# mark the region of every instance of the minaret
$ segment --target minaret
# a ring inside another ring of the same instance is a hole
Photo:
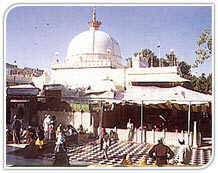
[[[88,22],[88,23],[90,27],[90,29],[98,30],[101,24],[102,24],[101,21],[97,21],[96,18],[96,9],[94,8],[92,12],[92,21]]]

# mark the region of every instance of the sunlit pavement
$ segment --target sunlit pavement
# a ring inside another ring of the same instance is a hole
[[[128,153],[132,154],[133,167],[137,167],[139,161],[143,156],[143,155],[147,153],[151,145],[146,144],[142,144],[122,142],[113,142],[109,150],[108,149],[109,160],[103,159],[103,151],[100,151],[98,141],[91,142],[78,146],[74,146],[68,147],[68,151],[67,153],[69,157],[70,162],[70,166],[75,167],[120,167],[121,165],[122,155]],[[45,166],[49,167],[53,165],[54,159],[54,154],[47,158],[47,156],[35,159],[27,159],[21,156],[18,156],[13,154],[9,154],[8,152],[16,150],[20,148],[23,148],[27,145],[23,144],[8,144],[6,150],[7,153],[6,158],[6,163],[8,167],[13,166],[23,167],[40,166]],[[165,165],[172,167],[172,166],[177,167],[189,167],[189,166],[193,167],[205,165],[210,161],[212,153],[211,146],[206,146],[199,149],[193,149],[192,159],[189,165]],[[148,164],[146,167],[156,167],[151,161],[149,166]],[[171,147],[176,154],[178,147]]]

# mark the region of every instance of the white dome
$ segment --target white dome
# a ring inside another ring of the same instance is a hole
[[[95,56],[96,59],[96,56],[98,60],[108,58],[114,61],[112,62],[116,64],[121,64],[121,55],[120,50],[119,43],[115,40],[108,34],[102,31],[97,30],[90,28],[90,30],[81,33],[74,37],[71,41],[69,45],[68,51],[66,59],[67,62],[77,62],[86,59],[91,59],[91,57]]]

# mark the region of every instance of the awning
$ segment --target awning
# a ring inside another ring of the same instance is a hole
[[[125,101],[129,101],[137,103],[141,103],[143,100],[143,104],[147,105],[152,104],[162,104],[168,101],[172,103],[181,104],[207,104],[212,101],[212,96],[207,94],[205,94],[188,89],[180,86],[168,88],[163,88],[151,86],[152,87],[146,87],[132,86],[125,91],[122,100]]]
[[[30,100],[20,99],[13,99],[9,101],[12,103],[23,103],[30,102]]]

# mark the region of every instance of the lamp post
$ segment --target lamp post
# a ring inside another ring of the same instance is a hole
[[[16,80],[17,68],[17,64],[15,59],[14,64],[14,68],[13,72],[14,70],[13,75],[14,75],[13,78],[13,82],[15,86],[16,84]]]
[[[159,43],[157,47],[158,49],[158,54],[159,62],[158,60],[158,65],[159,67],[161,63],[160,60],[161,62],[160,57],[160,40]]]

